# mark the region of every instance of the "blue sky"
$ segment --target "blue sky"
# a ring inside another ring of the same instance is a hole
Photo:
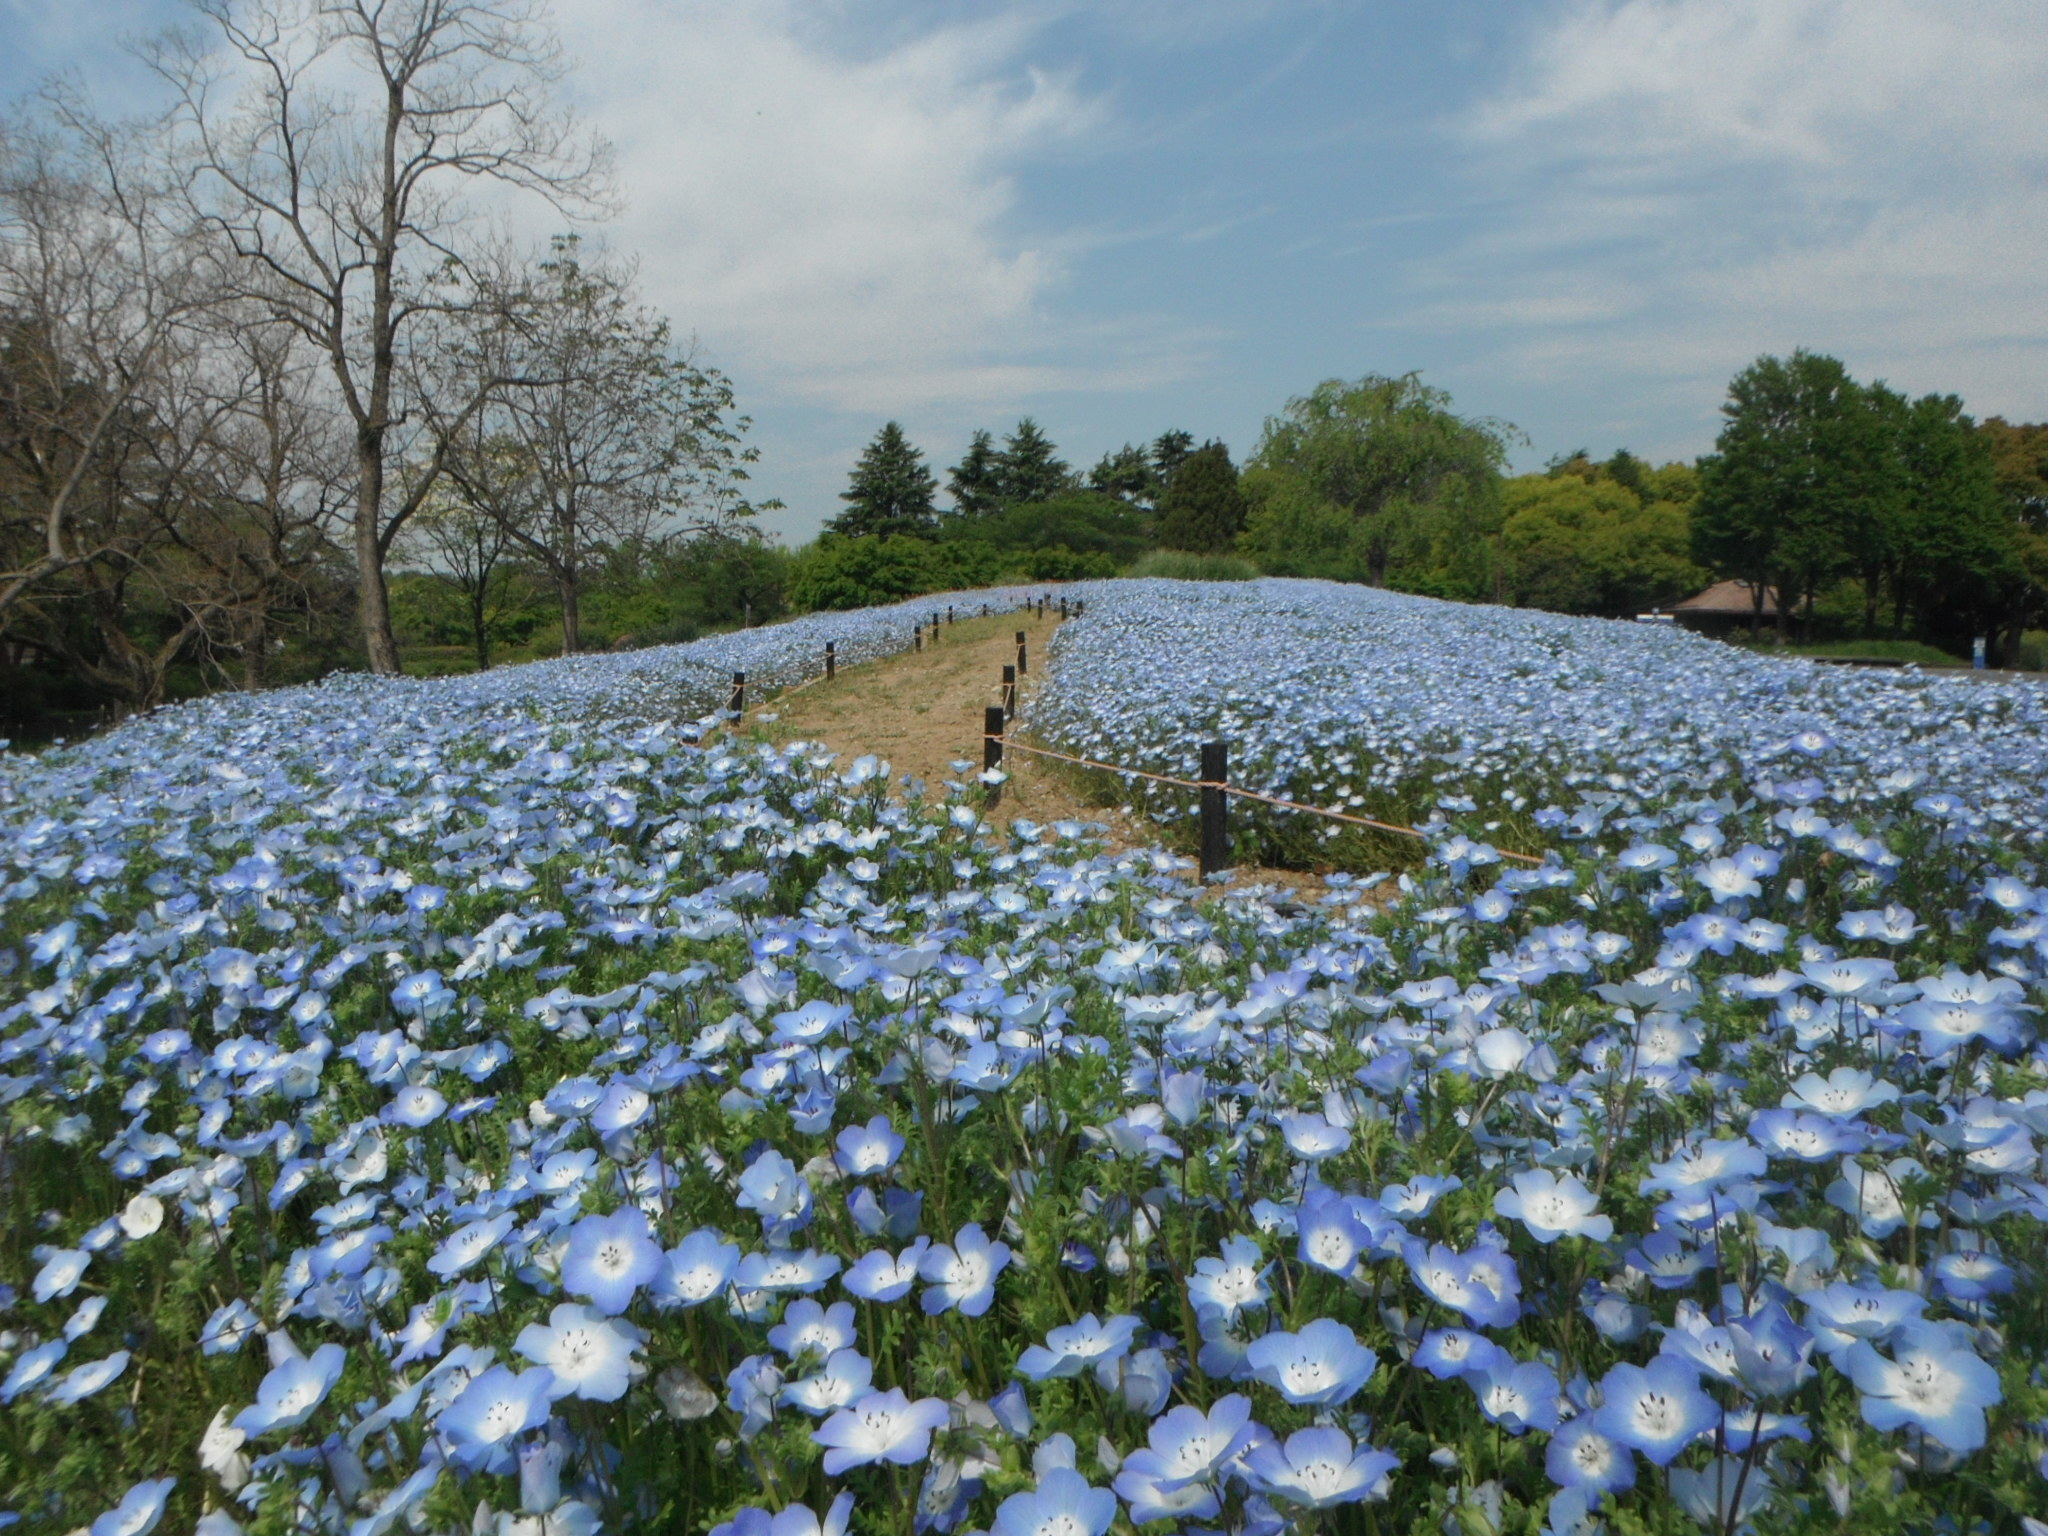
[[[1687,458],[1710,447],[1727,378],[1756,355],[1807,345],[1911,391],[1955,391],[1980,415],[2047,417],[2048,43],[2036,5],[1982,0],[1435,0],[1094,0],[1090,3],[937,4],[906,0],[555,0],[576,105],[615,142],[627,207],[604,237],[640,258],[647,293],[734,379],[763,455],[756,489],[790,504],[773,526],[800,539],[836,510],[848,467],[884,419],[898,418],[942,472],[974,429],[1034,414],[1076,464],[1175,426],[1248,453],[1265,417],[1327,377],[1419,370],[1467,411],[1515,422],[1529,438],[1522,466],[1580,447]],[[0,88],[16,94],[49,69],[74,69],[109,103],[141,99],[118,38],[180,16],[166,0],[0,0]]]

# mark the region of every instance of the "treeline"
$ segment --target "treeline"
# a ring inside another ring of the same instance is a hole
[[[1959,656],[1984,635],[1997,664],[2024,665],[2048,648],[2027,638],[2048,611],[2048,427],[1973,421],[1953,395],[1910,400],[1883,384],[1857,384],[1837,360],[1797,351],[1790,359],[1761,358],[1732,382],[1716,451],[1694,463],[1649,464],[1623,449],[1600,461],[1582,450],[1554,458],[1542,472],[1509,477],[1506,464],[1523,436],[1505,421],[1459,415],[1450,396],[1413,374],[1327,381],[1271,418],[1241,469],[1223,444],[1170,430],[1148,446],[1122,445],[1081,476],[1028,417],[1000,442],[982,430],[941,482],[897,422],[887,423],[862,454],[827,532],[791,560],[788,599],[802,607],[848,607],[1000,579],[1065,579],[1163,567],[1160,552],[1220,557],[1204,574],[1276,574],[1360,582],[1441,597],[1621,618],[1676,603],[1725,578],[1750,583],[1757,627],[1810,640],[1909,639]]]
[[[767,563],[743,490],[753,457],[728,379],[700,361],[640,299],[631,263],[565,236],[538,252],[516,249],[464,195],[482,184],[570,215],[602,215],[612,198],[605,147],[549,101],[560,67],[556,39],[527,13],[480,6],[313,6],[257,0],[201,11],[211,35],[171,34],[146,50],[168,107],[148,121],[108,122],[65,87],[52,87],[0,125],[0,733],[43,730],[77,713],[120,713],[201,689],[301,680],[341,666],[398,672],[404,647],[445,639],[481,664],[552,625],[559,650],[586,646],[585,594],[599,588],[603,624],[716,622],[747,601],[743,570]],[[674,601],[617,605],[617,596],[689,580],[718,596],[693,620]]]

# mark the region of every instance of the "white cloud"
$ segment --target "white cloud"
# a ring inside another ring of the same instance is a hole
[[[1499,203],[1485,230],[1416,276],[1417,322],[1499,330],[1494,364],[1521,379],[1575,387],[1606,374],[1675,398],[1682,389],[1710,403],[1730,374],[1759,353],[1802,345],[1837,352],[1861,375],[1963,394],[1980,413],[2048,415],[2048,279],[2037,257],[2048,238],[2048,40],[2037,5],[1983,0],[1585,0],[1555,12],[1530,35],[1521,66],[1506,88],[1451,126]]]
[[[789,0],[578,0],[558,12],[590,115],[615,142],[630,207],[610,238],[640,255],[649,295],[730,371],[746,369],[750,391],[876,417],[942,401],[963,409],[1050,388],[1128,388],[1185,367],[1185,345],[1164,332],[1126,337],[1113,368],[1074,352],[1089,339],[1056,320],[1050,301],[1066,277],[1066,235],[1022,226],[1016,175],[1106,127],[1109,108],[1066,77],[1031,66],[1034,25],[1027,15],[940,26],[856,51],[833,31],[837,9]]]

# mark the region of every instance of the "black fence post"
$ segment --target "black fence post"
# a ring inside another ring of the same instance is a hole
[[[1059,613],[1062,620],[1069,618],[1069,603],[1066,597],[1062,596],[1059,602]]]
[[[984,771],[998,768],[1002,762],[1005,716],[1001,706],[987,706],[984,713]]]
[[[1006,718],[1014,717],[1016,696],[1016,668],[1006,664],[1002,669],[1003,699],[1003,711]]]
[[[824,648],[825,662],[825,678],[831,681],[836,675],[836,642],[827,640]]]
[[[737,723],[744,712],[745,700],[746,675],[744,671],[735,670],[732,675],[732,689],[728,704],[728,712],[732,722]]]
[[[1015,638],[1017,653],[1015,666],[1018,674],[1023,675],[1028,671],[1027,658],[1027,631],[1020,630],[1015,632]]]
[[[1200,874],[1205,877],[1229,868],[1228,796],[1224,786],[1228,784],[1228,755],[1226,742],[1207,742],[1200,747]]]
[[[923,630],[921,625],[914,628],[914,650],[920,652],[923,650]]]
[[[952,626],[955,622],[954,606],[949,604],[946,613],[946,622],[948,626]]]

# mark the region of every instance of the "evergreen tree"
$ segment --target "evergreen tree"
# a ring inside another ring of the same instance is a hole
[[[1023,504],[1043,501],[1073,487],[1074,479],[1070,466],[1058,458],[1055,446],[1033,419],[1028,416],[1020,420],[1015,431],[1007,436],[997,462],[1000,499],[1006,504]]]
[[[1127,444],[1113,454],[1106,454],[1089,473],[1088,483],[1090,488],[1131,504],[1150,507],[1156,504],[1159,488],[1159,479],[1146,449]]]
[[[832,532],[849,536],[906,534],[923,535],[936,531],[937,517],[932,498],[937,482],[924,463],[922,452],[908,442],[898,422],[890,421],[882,428],[873,442],[865,449],[851,476],[849,491],[839,493],[849,507],[826,525]]]
[[[1223,552],[1232,549],[1246,521],[1247,503],[1225,445],[1211,441],[1182,459],[1159,501],[1158,538],[1163,547],[1200,552]]]
[[[953,500],[953,516],[964,518],[978,518],[992,514],[1001,508],[1001,480],[997,453],[990,431],[976,429],[962,461],[950,469],[947,488]]]
[[[1150,452],[1155,478],[1162,493],[1180,467],[1195,449],[1195,441],[1190,433],[1176,429],[1163,433],[1153,443]]]

